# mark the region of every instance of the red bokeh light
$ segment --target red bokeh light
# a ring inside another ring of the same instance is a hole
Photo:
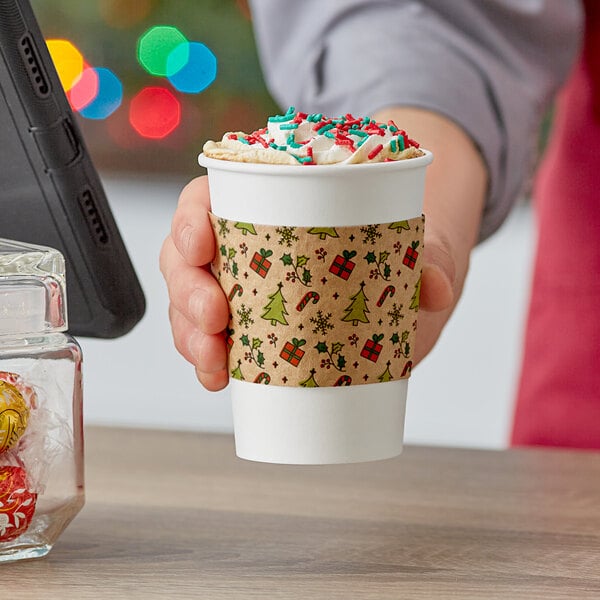
[[[152,139],[163,139],[177,128],[181,121],[181,106],[179,101],[168,89],[160,87],[145,87],[137,95],[132,98],[129,111],[129,121],[131,125],[140,136]]]
[[[99,86],[99,79],[97,71],[84,62],[84,68],[81,75],[75,82],[67,94],[71,107],[75,110],[79,111],[89,105],[97,97]]]

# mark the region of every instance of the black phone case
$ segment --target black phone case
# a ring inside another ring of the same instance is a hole
[[[70,333],[81,336],[111,338],[125,334],[142,318],[145,308],[144,295],[113,217],[102,186],[71,110],[28,0],[0,0],[0,237],[55,247],[64,254],[67,270],[67,302]]]

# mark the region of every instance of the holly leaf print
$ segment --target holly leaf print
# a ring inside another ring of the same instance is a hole
[[[228,254],[228,258],[230,259],[234,258],[237,253],[237,251],[233,248],[229,248]]]
[[[315,349],[317,349],[319,353],[326,353],[328,352],[328,348],[326,343],[324,342],[319,342],[315,347]]]
[[[371,251],[367,253],[367,255],[363,258],[365,258],[368,264],[376,263],[376,260],[375,253]]]
[[[302,278],[302,280],[307,284],[311,282],[312,276],[310,270],[306,269],[303,269]]]
[[[393,333],[390,339],[390,340],[394,345],[400,342],[400,338],[397,332]],[[401,340],[404,341],[404,340],[405,339]],[[403,336],[404,338],[404,333]]]
[[[250,346],[250,343],[248,335],[244,334],[243,334],[240,339],[242,343],[243,346]]]
[[[260,367],[263,367],[265,360],[263,353],[260,351],[258,351],[256,361]]]
[[[285,266],[289,266],[293,265],[293,260],[291,256],[291,254],[287,253],[283,255],[280,260],[282,261]]]
[[[391,268],[389,264],[386,263],[384,267],[383,274],[384,278],[387,280],[390,276],[391,272]]]
[[[389,252],[385,251],[381,251],[379,257],[379,263],[381,264],[385,262],[389,256]]]
[[[333,344],[332,342],[331,354],[336,354],[340,352],[341,352],[342,348],[343,348],[344,344],[339,342],[334,342]]]
[[[346,364],[346,360],[344,356],[340,355],[339,354],[337,361],[337,365],[339,369],[340,370],[344,370]]]
[[[261,339],[257,338],[253,338],[252,341],[252,349],[258,349],[262,344],[263,343]]]
[[[220,249],[220,254],[225,257],[227,256],[227,250],[225,245],[221,245],[219,251]]]
[[[410,355],[410,344],[405,342],[404,353],[406,356]]]
[[[233,276],[237,278],[237,276],[239,272],[238,264],[234,261],[235,262],[232,262],[231,268]]]
[[[309,257],[302,255],[297,257],[297,266],[298,268],[303,266],[308,262],[309,258]]]
[[[408,339],[409,335],[409,331],[403,331],[401,341],[403,344]]]

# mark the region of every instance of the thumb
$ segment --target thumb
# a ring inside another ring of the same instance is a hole
[[[456,275],[456,266],[449,243],[442,238],[433,235],[426,237],[424,250],[420,298],[420,306],[424,311],[438,312],[449,308],[453,305],[455,298],[454,290]]]

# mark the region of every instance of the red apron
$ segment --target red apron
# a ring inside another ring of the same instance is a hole
[[[587,0],[586,5],[586,31],[583,52],[558,100],[554,128],[545,157],[537,177],[534,193],[537,222],[539,233],[521,376],[512,435],[512,445],[545,445],[600,449],[600,1]]]

